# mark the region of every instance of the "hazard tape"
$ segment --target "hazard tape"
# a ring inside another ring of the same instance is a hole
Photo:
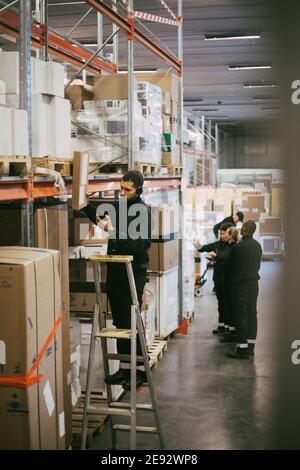
[[[177,16],[175,15],[171,9],[164,0],[158,0],[165,8],[176,21],[177,23],[178,21]]]
[[[179,25],[179,21],[172,20],[167,18],[151,14],[139,11],[134,11],[134,15],[135,17],[149,21],[155,22],[172,25],[177,26]]]
[[[156,15],[151,14],[144,12],[133,10],[135,11],[128,11],[128,14],[137,18],[142,19],[149,21],[172,25],[174,26],[178,26],[180,25],[182,20],[177,18],[167,5],[163,0],[159,0],[163,5],[169,11],[171,15],[176,20],[173,20],[163,17]],[[126,0],[122,0],[127,9],[128,9],[129,6],[127,1]]]
[[[13,386],[19,388],[27,388],[35,384],[40,382],[43,378],[42,374],[33,375],[47,350],[56,332],[62,321],[62,316],[59,316],[54,325],[40,352],[31,367],[28,373],[23,376],[13,377],[0,377],[0,385],[9,386]]]

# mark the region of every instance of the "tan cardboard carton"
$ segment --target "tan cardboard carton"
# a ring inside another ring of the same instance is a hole
[[[158,241],[152,242],[151,246],[149,250],[149,257],[150,261],[149,270],[154,271],[162,272],[167,271],[178,266],[179,262],[179,240],[162,241]]]
[[[55,323],[61,314],[58,253],[54,251],[19,247],[0,247],[0,308],[1,326],[0,333],[2,350],[0,378],[26,376],[53,331]],[[61,354],[61,326],[58,326],[56,333],[48,345],[32,376],[41,375],[41,380],[25,388],[14,386],[0,386],[0,414],[1,418],[0,435],[0,445],[2,449],[63,449],[65,440]]]

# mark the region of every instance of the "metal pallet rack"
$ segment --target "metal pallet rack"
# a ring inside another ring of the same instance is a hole
[[[173,18],[172,23],[178,30],[178,57],[158,43],[158,38],[152,39],[141,30],[140,25],[148,31],[138,18],[143,18],[143,13],[134,11],[134,0],[118,2],[111,0],[111,6],[100,0],[86,0],[85,2],[90,8],[68,33],[72,33],[75,29],[92,10],[96,11],[98,23],[97,30],[97,48],[96,52],[84,46],[70,37],[52,29],[48,24],[48,0],[36,0],[36,12],[32,18],[31,0],[20,0],[7,3],[0,0],[0,31],[19,40],[20,68],[20,108],[28,111],[29,119],[29,147],[31,156],[31,47],[41,50],[40,57],[47,62],[49,55],[72,65],[80,69],[69,82],[68,86],[80,73],[88,72],[94,75],[101,75],[102,70],[111,73],[116,73],[118,69],[117,64],[107,61],[100,53],[108,41],[103,42],[103,33],[102,16],[107,18],[113,23],[113,32],[109,39],[113,41],[113,61],[117,62],[118,56],[118,32],[123,31],[127,35],[128,55],[128,122],[129,126],[128,145],[128,166],[133,169],[134,163],[133,147],[134,127],[133,117],[134,89],[134,42],[141,44],[177,72],[179,79],[179,122],[180,162],[182,162],[183,148],[183,79],[182,75],[183,67],[183,57],[182,0],[177,0],[178,10],[176,16],[170,9],[165,1],[159,0]],[[19,178],[0,178],[0,201],[4,201],[17,199],[22,201],[22,242],[24,246],[33,246],[33,202],[35,198],[58,196],[60,191],[54,187],[53,183],[45,178],[36,178],[31,175]],[[146,179],[146,186],[164,189],[175,186],[180,188],[180,178],[170,178]],[[112,185],[118,185],[118,180],[96,179],[91,180],[89,184],[91,191],[110,189]],[[71,181],[67,182],[67,190],[71,192]],[[180,307],[182,304],[182,289],[180,289]],[[182,248],[180,243],[179,255],[182,259]],[[13,8],[17,3],[19,10]],[[178,274],[182,280],[182,273]]]

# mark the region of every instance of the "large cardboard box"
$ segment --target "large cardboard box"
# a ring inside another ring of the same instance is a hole
[[[150,271],[161,272],[167,271],[174,268],[178,266],[179,262],[179,243],[178,239],[174,240],[159,240],[152,242],[149,251],[149,261],[150,259],[149,268]]]
[[[278,234],[282,233],[283,229],[282,228],[282,219],[279,217],[266,217],[260,219],[259,229],[261,234]]]
[[[12,155],[29,156],[28,135],[28,116],[27,111],[19,109],[12,109]]]
[[[4,81],[0,80],[0,105],[5,105],[6,103],[6,86]]]
[[[0,385],[0,449],[35,450],[65,449],[65,420],[63,402],[62,369],[62,346],[60,325],[44,350],[47,339],[51,337],[54,327],[61,314],[61,305],[59,275],[59,260],[57,251],[18,247],[0,247],[0,278],[1,356],[0,379],[13,377],[17,380],[29,373],[39,354],[43,351],[42,358],[37,364],[37,369],[33,371],[32,377],[39,377],[38,382],[26,387],[19,386],[18,382],[14,385]]]
[[[174,234],[178,234],[179,230],[179,206],[176,204],[163,204],[159,206],[151,206],[152,230],[152,239],[170,239],[174,238]]]
[[[0,106],[0,120],[1,124],[0,131],[0,155],[12,155],[12,110],[3,106]]]
[[[282,184],[274,184],[272,185],[271,194],[271,215],[275,217],[283,217],[285,212],[285,186]]]
[[[61,294],[62,332],[63,362],[64,405],[66,422],[65,426],[66,440],[66,448],[71,444],[72,436],[72,417],[71,394],[70,369],[70,318],[69,289],[68,228],[68,207],[65,205],[37,209],[35,213],[35,245],[40,248],[46,248],[58,250],[60,259],[59,266]]]
[[[170,115],[164,114],[162,114],[163,129],[163,133],[166,134],[170,134],[171,132],[171,126]]]
[[[69,87],[66,90],[65,94],[65,98],[70,100],[72,107],[72,109],[77,111],[81,109],[84,101],[89,101],[93,100],[94,96],[94,92],[89,88],[86,87],[81,80],[74,80],[73,84]]]
[[[94,88],[94,100],[122,100],[128,98],[128,74],[116,74],[111,76],[104,76],[97,79]],[[174,101],[178,102],[178,80],[177,76],[171,73],[138,73],[135,77],[137,81],[151,83],[161,88],[161,90],[168,92]]]
[[[162,90],[162,113],[170,116],[171,112],[171,97],[170,92]]]
[[[50,97],[46,95],[38,94],[33,94],[32,97],[32,156],[37,158],[45,156],[50,155],[50,145],[49,138],[50,140],[49,129],[49,115]],[[52,138],[54,137],[51,131]]]
[[[74,218],[74,243],[79,244],[89,242],[93,243],[93,241],[107,243],[108,239],[108,233],[104,231],[97,226],[92,223],[88,218]]]
[[[88,202],[87,196],[88,186],[89,164],[89,151],[75,151],[74,154],[73,177],[72,184],[72,209],[79,210],[86,206]]]
[[[60,97],[53,96],[50,100],[50,104],[48,108],[49,117],[48,119],[49,153],[51,156],[70,159],[72,157],[71,146],[71,112],[70,101]]]

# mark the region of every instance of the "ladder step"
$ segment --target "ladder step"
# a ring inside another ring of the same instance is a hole
[[[126,354],[110,353],[106,353],[105,355],[106,359],[111,360],[116,360],[131,361],[131,355]],[[144,361],[144,358],[141,356],[137,356],[137,361]]]
[[[110,404],[110,407],[122,408],[126,409],[130,409],[131,407],[130,403],[114,402]],[[137,410],[149,411],[153,411],[153,406],[150,404],[137,404],[136,407]]]
[[[116,338],[119,339],[130,339],[131,337],[131,330],[129,329],[124,329],[108,328],[104,328],[102,329],[96,333],[96,337]]]
[[[113,415],[120,416],[131,416],[131,414],[130,410],[125,409],[121,409],[108,407],[100,407],[102,408],[96,407],[89,407],[87,411],[88,416],[89,415],[96,414]]]
[[[144,433],[153,433],[157,434],[159,433],[157,428],[155,427],[147,427],[137,426],[136,429],[137,432]],[[131,431],[131,427],[132,426],[128,425],[115,424],[113,427],[114,430],[123,431]]]

